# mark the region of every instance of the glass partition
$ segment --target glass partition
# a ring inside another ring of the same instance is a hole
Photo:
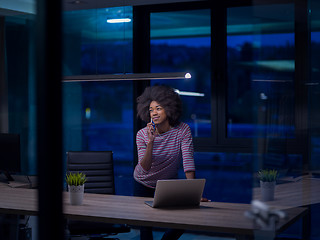
[[[13,15],[5,16],[3,25],[4,39],[4,44],[5,48],[1,52],[1,57],[4,57],[4,79],[0,79],[3,84],[1,87],[1,131],[3,133],[12,133],[20,135],[21,165],[21,172],[18,174],[35,175],[37,170],[36,165],[37,164],[35,155],[36,147],[36,102],[35,63],[35,15],[31,14]]]
[[[134,146],[133,139],[133,85],[131,81],[121,82],[117,81],[103,82],[94,82],[68,83],[63,83],[63,112],[64,152],[71,151],[113,151],[116,194],[131,195],[133,191],[131,187],[133,167],[133,150]],[[64,76],[77,75],[87,75],[110,74],[132,72],[132,7],[115,7],[109,8],[90,9],[71,11],[65,11],[63,15],[64,19],[63,24],[64,30],[63,34],[64,40]],[[126,19],[122,22],[116,19]]]
[[[311,138],[310,143],[310,147],[311,155],[310,153],[311,160],[310,164],[312,170],[320,170],[320,114],[318,105],[320,98],[320,67],[318,59],[320,54],[320,6],[318,2],[313,0],[310,3],[311,8],[309,13],[311,21],[311,42],[310,49],[311,57],[310,55],[311,63],[311,78],[308,86],[309,92],[309,119]]]
[[[277,193],[283,195],[288,189],[285,184],[296,184],[285,197],[285,201],[278,205],[279,195],[275,195],[275,200],[266,203],[285,210],[307,205],[309,211],[307,217],[311,222],[308,232],[312,239],[319,239],[320,234],[317,226],[320,216],[318,197],[320,191],[314,191],[319,184],[320,154],[320,117],[319,113],[320,89],[319,73],[320,35],[320,5],[317,0],[272,2],[256,1],[239,1],[234,5],[226,6],[221,13],[208,8],[221,5],[211,5],[206,9],[183,10],[185,5],[174,4],[167,8],[150,13],[150,68],[152,73],[165,72],[190,72],[193,78],[184,80],[151,80],[150,85],[167,84],[179,90],[184,104],[184,114],[182,120],[190,125],[198,150],[194,155],[198,178],[207,178],[204,196],[215,202],[249,203],[254,199],[261,199],[260,181],[257,174],[260,169],[277,169],[279,174],[276,185]],[[132,81],[91,82],[62,83],[63,150],[61,156],[65,162],[65,151],[94,151],[113,150],[116,194],[131,196],[135,141],[134,132],[134,114],[135,102],[132,96],[138,91]],[[20,9],[6,11],[0,6],[0,123],[1,133],[6,132],[19,134],[21,142],[21,174],[30,176],[37,174],[37,154],[36,143],[37,116],[44,112],[37,112],[35,68],[35,18],[34,11],[22,13]],[[132,73],[133,7],[119,7],[63,11],[63,76]],[[220,81],[214,78],[215,55],[225,54],[226,78]],[[217,34],[221,29],[226,30],[226,41],[212,51],[211,26],[218,26]],[[279,237],[301,238],[303,226],[299,220]],[[219,93],[219,100],[213,87],[225,83],[226,91]],[[292,192],[301,191],[296,199],[303,202],[291,206]],[[4,227],[3,214],[0,214],[0,230],[13,226],[12,221]],[[222,17],[220,22],[212,24],[212,11]],[[221,130],[220,126],[228,126],[213,137],[213,129]],[[301,2],[306,3],[306,11],[299,12]],[[215,109],[222,101],[223,105],[224,112]],[[29,224],[36,228],[35,219],[30,218]],[[228,138],[229,142],[221,140],[222,132]],[[123,17],[126,22],[109,21]],[[313,202],[304,202],[311,195]],[[178,177],[185,178],[181,169]],[[247,140],[252,140],[253,144],[247,144]],[[238,147],[234,142],[244,144]],[[236,3],[228,1],[225,5]],[[59,124],[54,122],[52,128]]]
[[[319,1],[313,0],[309,0],[310,7],[309,12],[311,37],[310,38],[310,71],[311,73],[310,80],[307,85],[309,90],[308,99],[308,108],[309,114],[308,118],[310,137],[308,150],[310,155],[309,166],[310,164],[310,169],[315,177],[319,178],[320,166],[320,114],[319,110],[320,94],[320,76],[319,71],[320,67],[319,63],[320,47],[320,6]],[[311,218],[312,228],[311,237],[316,239],[320,237],[320,232],[317,224],[320,219],[320,207],[319,203],[311,206],[311,212],[312,210]]]
[[[133,122],[132,81],[126,81],[125,83],[121,82],[105,82],[63,83],[63,117],[64,139],[64,152],[71,151],[113,151],[114,168],[115,176],[115,184],[116,194],[123,195],[132,195],[132,187],[131,189],[133,166],[133,149],[134,145],[133,138]]]
[[[317,62],[313,60],[316,55],[316,34],[310,39],[309,26],[314,26],[313,31],[317,31],[316,23],[309,22],[311,14],[317,12],[316,8],[312,7],[312,2],[290,2],[266,5],[254,0],[252,11],[253,21],[251,46],[248,52],[252,63],[246,62],[238,62],[247,71],[250,84],[253,114],[252,113],[255,130],[252,135],[256,136],[254,150],[258,153],[267,153],[262,157],[257,159],[258,163],[254,169],[256,174],[258,169],[274,169],[278,171],[277,180],[275,186],[274,198],[264,203],[279,209],[292,208],[307,206],[310,211],[307,216],[311,221],[306,230],[301,220],[291,226],[277,237],[282,238],[290,238],[315,239],[319,238],[316,222],[319,217],[319,201],[312,202],[312,198],[318,196],[318,179],[313,172],[317,164],[312,156],[317,150],[317,129],[315,120],[317,115],[315,108],[317,96],[316,92],[317,86],[316,70]],[[253,190],[253,198],[263,200],[263,183],[260,181]],[[304,236],[304,231],[308,231],[309,237]],[[292,139],[300,140],[294,145]],[[237,137],[236,133],[233,137]]]

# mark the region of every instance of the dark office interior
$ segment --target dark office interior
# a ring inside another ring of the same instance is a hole
[[[145,87],[164,84],[175,88],[180,94],[183,104],[182,121],[189,125],[193,136],[196,177],[207,179],[203,195],[213,202],[250,204],[254,195],[254,189],[259,187],[257,172],[261,169],[276,169],[279,173],[277,186],[305,177],[320,180],[320,60],[320,3],[316,0],[231,0],[221,1],[163,0],[141,1],[137,0],[37,1],[3,0],[0,6],[0,143],[8,134],[19,139],[18,155],[4,154],[8,148],[0,146],[0,173],[5,179],[10,175],[19,179],[25,176],[38,191],[39,215],[33,217],[32,238],[23,237],[13,229],[8,230],[14,220],[25,223],[26,216],[17,218],[0,211],[0,235],[10,239],[63,239],[65,235],[62,198],[66,185],[64,178],[66,171],[67,151],[113,151],[115,195],[133,196],[133,171],[137,161],[136,133],[147,124],[137,118],[136,99],[144,91]],[[316,202],[307,206],[309,225],[308,239],[319,240],[320,205]],[[274,239],[303,239],[303,222],[299,219]],[[194,237],[206,234],[213,239],[225,238],[213,232],[192,231]],[[160,77],[165,73],[191,73],[191,78]],[[118,76],[146,74],[148,78],[128,80]],[[179,178],[185,178],[182,167],[179,171]],[[126,19],[126,21],[113,23],[111,19]],[[15,159],[16,164],[8,164],[9,159]]]

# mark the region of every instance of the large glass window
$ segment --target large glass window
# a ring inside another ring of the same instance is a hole
[[[191,73],[192,78],[183,80],[152,80],[150,85],[161,84],[167,84],[187,94],[181,96],[184,106],[184,114],[182,120],[191,126],[193,137],[206,137],[212,140],[211,129],[212,113],[211,102],[211,93],[211,37],[211,11],[208,9],[197,10],[151,13],[151,72],[174,72],[183,71]],[[253,154],[232,153],[218,152],[195,152],[194,156],[196,167],[196,174],[197,178],[206,178],[206,184],[204,192],[204,196],[213,201],[250,203],[252,195],[252,170]],[[181,168],[179,172],[179,178],[185,178],[185,174]],[[192,96],[193,93],[202,93],[202,96]]]
[[[151,51],[151,72],[191,72],[192,79],[176,80],[153,80],[151,84],[166,84],[171,86],[182,92],[181,95],[184,106],[182,120],[190,125],[194,137],[211,137],[211,131],[211,56],[210,52],[211,46],[211,16],[209,9],[195,10],[166,12],[151,13],[150,19]],[[198,96],[193,96],[195,92]]]
[[[227,78],[228,82],[227,109],[227,137],[232,138],[247,138],[258,137],[285,138],[293,138],[295,130],[294,113],[294,76],[295,64],[294,59],[295,55],[294,14],[294,8],[293,4],[276,4],[272,5],[260,5],[252,7],[239,7],[229,8],[227,14]]]
[[[252,184],[253,186],[251,167],[253,160],[254,154],[235,153],[213,152],[195,152],[194,156],[196,167],[196,174],[197,178],[206,178],[206,183],[203,196],[213,201],[222,202],[250,203],[252,198]],[[183,170],[180,170],[179,175],[180,178],[185,178]]]
[[[117,194],[126,195],[131,195],[132,188],[128,185],[132,183],[133,161],[133,121],[132,82],[120,83],[122,82],[109,82],[99,83],[95,82],[89,83],[64,83],[63,88],[63,96],[64,100],[63,105],[64,141],[64,152],[71,151],[113,151],[115,178],[115,188]]]
[[[133,161],[133,96],[132,82],[99,82],[91,82],[63,83],[63,116],[64,138],[64,151],[113,151],[116,194],[131,195],[132,188],[128,185],[132,183]],[[94,9],[64,12],[64,75],[89,75],[132,72],[132,7],[117,7],[111,8]],[[124,19],[123,23],[114,19]]]
[[[71,11],[64,12],[64,40],[65,44],[64,57],[64,76],[80,75],[101,74],[132,72],[132,7],[115,7],[113,8],[107,8],[83,10]],[[114,19],[122,19],[126,22],[118,22]]]

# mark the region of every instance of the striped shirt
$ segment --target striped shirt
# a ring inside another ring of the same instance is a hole
[[[153,143],[152,164],[149,172],[143,169],[140,163],[144,156],[146,151],[148,140],[147,127],[144,128],[138,131],[136,138],[138,153],[138,163],[135,168],[134,173],[134,179],[138,182],[148,187],[155,188],[156,181],[162,179],[170,179],[177,178],[179,168],[182,160],[184,172],[191,171],[195,171],[195,167],[193,153],[194,154],[192,137],[190,127],[186,124],[181,122],[179,125],[162,134],[156,136]]]

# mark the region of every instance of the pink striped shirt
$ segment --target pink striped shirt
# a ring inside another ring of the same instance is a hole
[[[138,131],[136,138],[138,153],[138,163],[135,168],[134,175],[135,180],[144,185],[155,189],[156,181],[162,179],[168,179],[177,178],[179,168],[182,160],[184,172],[191,171],[195,171],[193,143],[190,127],[186,124],[181,122],[179,125],[162,134],[156,136],[154,140],[152,156],[152,162],[151,169],[147,171],[143,169],[140,163],[145,154],[148,140],[147,127],[144,128]]]

